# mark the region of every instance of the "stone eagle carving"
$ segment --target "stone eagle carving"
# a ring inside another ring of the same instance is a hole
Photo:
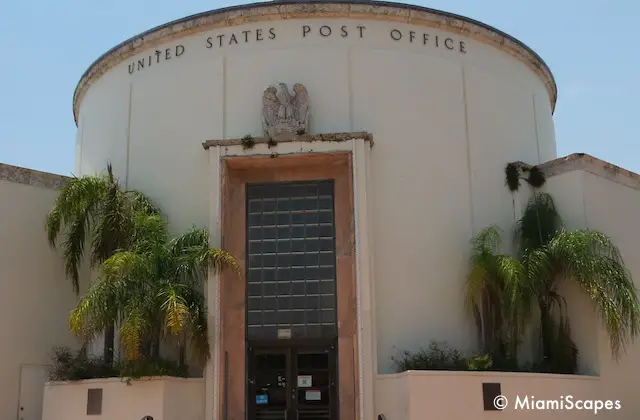
[[[303,134],[308,131],[309,112],[308,93],[304,85],[297,83],[293,86],[293,93],[292,95],[286,83],[279,83],[276,85],[272,85],[266,88],[263,94],[262,124],[265,135],[272,138],[280,134],[288,133]]]

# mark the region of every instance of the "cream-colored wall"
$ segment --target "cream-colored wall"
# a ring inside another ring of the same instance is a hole
[[[560,213],[569,228],[590,228],[598,230],[608,235],[621,250],[625,263],[633,276],[636,287],[640,287],[640,252],[637,245],[640,229],[635,221],[640,213],[640,191],[585,171],[579,170],[551,177],[546,188],[553,196]],[[637,342],[631,345],[624,356],[617,362],[612,359],[608,336],[603,329],[599,318],[594,312],[590,303],[576,286],[571,285],[562,291],[567,298],[572,329],[572,334],[579,350],[580,370],[585,373],[599,373],[608,397],[615,397],[634,409],[636,414],[640,413],[640,408],[635,391],[640,384],[640,378],[637,374],[640,364],[640,347]]]
[[[145,415],[151,416],[156,420],[202,420],[204,408],[204,384],[202,379],[188,379],[156,377],[134,380],[129,383],[119,378],[88,380],[77,382],[66,382],[50,383],[45,386],[44,395],[44,407],[42,420],[83,420],[98,417],[102,420],[142,419]],[[102,389],[102,405],[101,416],[87,415],[87,395],[88,389]]]
[[[601,231],[611,237],[621,250],[626,265],[632,273],[636,287],[640,288],[640,250],[638,246],[638,239],[640,235],[640,227],[637,222],[637,216],[640,212],[640,191],[628,187],[608,180],[589,173],[584,173],[583,181],[585,217],[587,226]],[[635,402],[637,409],[636,413],[640,415],[640,402],[637,402],[637,394],[634,390],[640,386],[640,378],[637,374],[640,368],[640,345],[638,341],[628,348],[626,356],[616,363],[612,361],[608,337],[599,325],[598,330],[598,336],[600,359],[600,373],[608,386],[607,390],[613,395],[617,395],[624,401]]]
[[[47,366],[51,364],[52,348],[56,346],[74,346],[78,343],[68,333],[68,313],[75,303],[75,298],[70,281],[65,276],[61,253],[54,252],[49,247],[44,227],[45,218],[58,194],[58,190],[0,180],[0,328],[3,333],[0,345],[0,419],[16,419],[21,385],[25,391],[22,416],[27,420],[40,411],[42,400],[37,387],[31,382],[46,374]]]
[[[474,419],[485,420],[500,418],[521,419],[577,420],[594,418],[594,410],[541,410],[523,409],[523,405],[516,406],[517,397],[522,402],[529,401],[529,408],[534,400],[560,400],[565,397],[564,401],[581,401],[584,408],[584,401],[605,400],[603,384],[599,378],[564,375],[529,374],[521,373],[410,371],[399,374],[380,375],[376,382],[376,413],[385,415],[386,419],[421,420],[425,418],[433,419],[460,420]],[[507,405],[503,412],[484,411],[483,404],[482,383],[500,383],[502,396],[506,397]],[[635,420],[638,414],[630,410],[620,401],[621,408],[617,410],[600,410],[596,418]],[[611,398],[610,407],[614,407],[617,398]]]
[[[593,334],[597,329],[597,320],[590,304],[576,285],[569,281],[561,285],[560,291],[567,299],[567,308],[572,328],[572,336],[579,350],[578,363],[579,373],[597,375],[600,371],[600,358],[597,334]],[[552,195],[563,223],[567,229],[579,229],[588,227],[585,210],[584,185],[584,171],[571,171],[550,178],[543,189]]]
[[[165,381],[164,396],[164,420],[201,420],[205,419],[204,413],[205,403],[205,388],[203,379],[181,379],[173,378],[170,380]]]
[[[111,159],[118,175],[128,180],[128,186],[146,192],[166,210],[174,230],[208,223],[209,176],[207,170],[207,156],[199,144],[205,140],[261,135],[261,94],[267,85],[279,82],[303,83],[309,91],[311,107],[311,132],[368,131],[374,135],[375,145],[370,154],[371,224],[375,241],[371,249],[375,274],[377,355],[380,372],[390,371],[390,357],[399,349],[415,349],[428,344],[431,339],[446,340],[463,349],[473,347],[475,334],[462,309],[461,289],[466,270],[469,238],[479,229],[494,222],[506,227],[514,219],[510,196],[503,186],[503,164],[517,159],[533,163],[556,157],[550,102],[542,81],[525,65],[491,46],[440,30],[390,22],[353,19],[287,19],[212,30],[155,47],[160,51],[181,44],[185,49],[184,54],[129,74],[128,65],[155,52],[153,48],[107,71],[90,89],[80,105],[80,167],[83,174],[101,169]],[[467,54],[408,41],[409,31],[415,31],[419,39],[423,32],[464,42]],[[217,34],[244,36],[241,31],[262,28],[265,40],[217,47]],[[331,25],[334,35],[325,38],[316,33],[321,25]],[[389,35],[392,29],[402,30],[403,40],[394,42]],[[309,25],[313,32],[303,39],[301,25]],[[362,38],[358,37],[357,25],[367,26]],[[340,37],[340,28],[347,25],[349,36]],[[268,29],[273,27],[277,38],[268,40]],[[213,48],[206,48],[207,37],[212,37]]]

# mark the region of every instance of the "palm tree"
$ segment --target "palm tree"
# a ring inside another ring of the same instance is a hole
[[[79,271],[85,255],[86,241],[89,240],[90,268],[96,268],[116,252],[129,246],[133,224],[133,216],[135,212],[144,212],[155,215],[158,211],[147,197],[136,191],[123,189],[114,176],[112,166],[108,163],[106,174],[73,177],[65,184],[46,219],[46,230],[50,246],[55,249],[60,236],[64,237],[62,244],[66,275],[71,279],[74,292],[78,295],[80,278]],[[109,363],[113,362],[114,333],[113,323],[117,314],[111,314],[111,322],[105,325],[104,359]]]
[[[77,334],[90,339],[110,321],[112,313],[117,313],[120,327],[120,337],[123,347],[124,358],[128,360],[153,359],[159,357],[159,341],[167,335],[177,337],[180,363],[185,365],[185,350],[187,340],[191,343],[196,355],[203,361],[209,356],[205,301],[202,291],[207,271],[231,268],[239,275],[239,268],[232,256],[225,251],[209,248],[209,235],[205,229],[193,228],[175,238],[169,238],[166,221],[159,215],[140,212],[135,219],[135,226],[130,249],[117,252],[103,263],[100,278],[82,298],[70,317],[71,328]]]
[[[502,245],[501,232],[497,227],[492,226],[482,230],[472,239],[471,266],[466,287],[465,305],[473,314],[478,332],[478,339],[484,353],[491,355],[496,367],[506,367],[510,364],[515,363],[519,336],[517,332],[521,330],[525,321],[526,313],[522,307],[512,307],[512,299],[508,291],[515,288],[519,283],[513,281],[513,273],[518,271],[520,264],[515,258],[500,253]]]
[[[523,328],[531,318],[534,306],[538,309],[541,346],[540,358],[541,368],[558,373],[575,373],[578,350],[571,339],[565,299],[558,292],[560,284],[565,279],[576,283],[593,303],[601,318],[609,337],[612,354],[617,359],[640,331],[640,307],[637,290],[618,249],[608,236],[593,229],[568,230],[564,228],[551,196],[546,193],[534,193],[515,228],[518,249],[515,257],[499,253],[497,239],[501,235],[495,227],[486,228],[474,238],[474,243],[483,244],[474,246],[471,272],[467,284],[467,300],[473,308],[491,293],[499,297],[492,300],[504,317],[502,325],[508,327],[494,329],[494,333],[502,340],[510,342],[521,337]],[[481,306],[481,315],[487,317],[487,310]],[[488,328],[496,328],[489,323]]]

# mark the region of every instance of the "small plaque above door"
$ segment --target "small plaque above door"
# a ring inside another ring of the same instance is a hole
[[[287,328],[285,329],[278,329],[278,339],[291,339],[292,334],[291,333],[291,329]]]
[[[310,375],[299,375],[297,378],[297,384],[299,388],[307,388],[312,386],[312,376]]]

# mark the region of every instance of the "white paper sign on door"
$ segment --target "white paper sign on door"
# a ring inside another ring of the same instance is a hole
[[[299,375],[297,378],[297,386],[300,388],[307,388],[312,386],[312,376],[310,375]]]
[[[308,401],[321,401],[322,399],[322,395],[321,391],[317,390],[307,390],[305,394],[305,399]]]

